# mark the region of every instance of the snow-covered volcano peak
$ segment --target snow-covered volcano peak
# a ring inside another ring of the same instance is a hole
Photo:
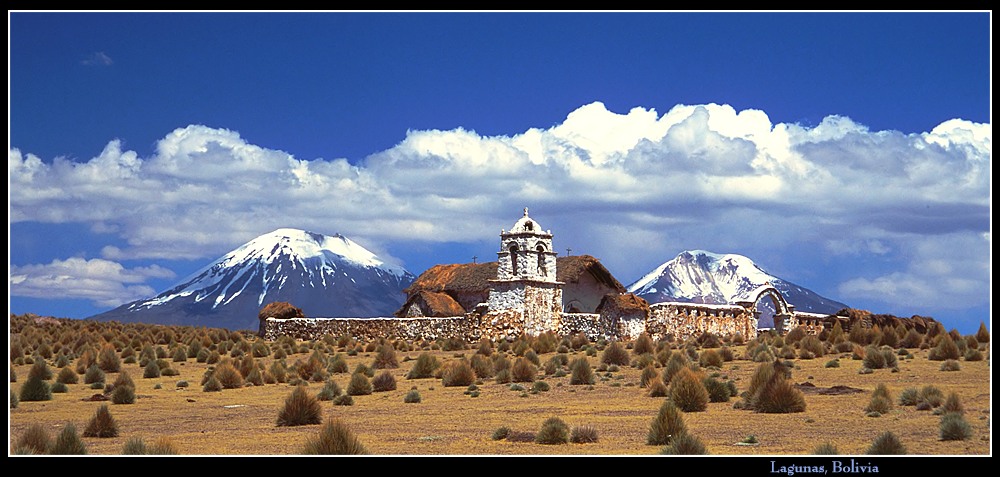
[[[161,317],[168,316],[206,324],[200,320],[211,317],[212,326],[254,328],[257,312],[263,305],[275,301],[289,301],[311,316],[354,317],[388,316],[402,303],[404,289],[415,277],[402,267],[386,263],[372,252],[340,234],[327,235],[291,228],[282,228],[257,237],[219,258],[155,297],[130,303],[99,316],[103,318],[127,321],[162,321]],[[139,315],[156,318],[147,320]]]
[[[220,259],[228,263],[239,263],[257,257],[270,262],[282,256],[293,257],[300,259],[317,258],[335,261],[345,261],[363,267],[374,267],[399,276],[405,275],[406,271],[401,267],[388,264],[368,250],[340,234],[326,235],[293,228],[282,228],[260,236],[243,245]]]
[[[628,291],[643,297],[652,303],[671,301],[719,304],[732,303],[757,299],[756,294],[764,285],[769,284],[779,291],[787,302],[795,305],[799,311],[835,312],[847,305],[820,296],[811,291],[786,281],[767,272],[748,257],[736,254],[722,254],[701,250],[683,251],[671,260],[662,264],[629,286]]]

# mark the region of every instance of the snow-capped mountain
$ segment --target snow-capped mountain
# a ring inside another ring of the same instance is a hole
[[[700,250],[682,252],[673,259],[661,265],[627,287],[629,292],[635,293],[651,303],[672,301],[715,304],[722,304],[755,299],[749,295],[760,286],[769,283],[798,311],[818,313],[833,313],[848,306],[821,296],[805,288],[769,274],[747,257],[735,254],[718,254]],[[769,300],[764,300],[764,311],[759,326],[764,327],[771,326],[769,309],[772,305]]]
[[[283,228],[260,236],[230,252],[155,297],[128,303],[107,312],[95,315],[92,319],[217,327],[233,329],[258,329],[258,311],[266,304],[275,301],[287,301],[300,308],[310,317],[358,317],[391,316],[406,298],[402,291],[415,277],[403,268],[385,263],[370,251],[341,235],[328,236],[296,229]]]

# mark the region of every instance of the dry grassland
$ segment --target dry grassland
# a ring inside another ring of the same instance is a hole
[[[324,417],[341,417],[373,455],[514,455],[571,454],[634,455],[658,453],[662,447],[645,445],[650,423],[665,398],[651,398],[639,384],[640,370],[625,365],[605,379],[606,372],[594,372],[598,379],[593,386],[569,385],[570,378],[539,375],[551,388],[535,394],[516,391],[489,378],[478,385],[479,395],[473,398],[464,387],[443,387],[441,378],[407,380],[405,376],[422,350],[397,352],[400,367],[390,370],[397,380],[397,390],[354,397],[354,406],[336,406],[330,401],[321,401]],[[912,349],[915,359],[900,359],[898,373],[882,368],[870,374],[859,374],[863,361],[850,359],[850,354],[833,354],[810,360],[796,359],[791,381],[824,388],[839,385],[859,388],[865,392],[842,395],[805,394],[806,412],[787,414],[763,414],[734,408],[737,397],[726,403],[709,403],[706,411],[683,413],[689,431],[700,439],[712,455],[775,455],[810,454],[817,445],[831,441],[842,454],[862,454],[876,436],[889,429],[899,437],[911,454],[944,455],[989,455],[991,374],[988,360],[961,363],[960,372],[940,372],[941,361],[928,361],[927,350]],[[316,435],[320,426],[277,427],[276,416],[293,387],[282,383],[203,393],[200,381],[208,365],[191,360],[171,364],[181,375],[144,380],[139,364],[122,365],[136,383],[137,402],[128,406],[107,403],[121,430],[117,438],[83,438],[89,454],[119,454],[127,438],[140,436],[149,444],[161,436],[168,437],[182,454],[241,455],[284,455],[300,453],[307,438]],[[9,448],[32,423],[42,423],[53,439],[68,421],[83,429],[101,403],[81,400],[96,393],[81,381],[69,386],[69,393],[54,394],[52,401],[22,402],[9,412]],[[973,432],[969,440],[943,441],[939,438],[939,415],[898,405],[898,395],[906,388],[930,385],[959,395]],[[502,425],[519,432],[537,432],[543,421],[555,415],[571,426],[591,425],[598,431],[598,443],[554,445],[491,440],[491,433]],[[738,359],[725,363],[718,372],[722,377],[734,380],[740,392],[744,391],[757,364],[743,358],[743,346],[733,348]],[[878,383],[886,383],[893,397],[894,409],[880,417],[866,417],[864,409]],[[475,354],[475,348],[462,351],[430,351],[443,363]],[[12,366],[18,379],[9,385],[16,394],[25,381],[31,365]],[[360,363],[371,365],[375,352],[346,357],[351,371]],[[421,403],[404,403],[404,396],[413,386],[421,393]],[[345,390],[350,373],[330,375]],[[307,361],[309,353],[290,354],[285,362]],[[749,435],[757,436],[758,445],[738,445]],[[840,368],[825,368],[825,362],[840,356]],[[323,383],[309,383],[308,392],[318,394]],[[273,357],[257,358],[267,369]],[[586,355],[579,351],[569,353],[569,360]],[[185,389],[174,385],[183,379],[191,385]],[[554,353],[539,355],[543,365]],[[113,382],[117,374],[108,372],[106,382]],[[587,358],[596,368],[599,356]]]

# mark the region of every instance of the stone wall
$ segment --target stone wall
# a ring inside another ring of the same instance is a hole
[[[693,336],[698,336],[705,332],[710,332],[721,336],[739,333],[746,339],[754,339],[757,334],[757,318],[744,307],[736,305],[710,305],[690,303],[667,302],[650,305],[650,316],[646,324],[646,330],[654,340],[660,339],[671,333],[677,339],[686,339]]]
[[[526,334],[535,335],[550,331],[558,330],[560,326],[560,320],[562,300],[562,291],[559,285],[543,283],[534,283],[533,286],[528,286],[525,290],[524,317],[524,330]]]
[[[592,313],[562,313],[560,325],[558,332],[561,336],[567,336],[579,333],[583,333],[587,336],[589,340],[596,341],[602,338],[608,339],[608,337],[600,315]]]
[[[282,320],[269,318],[264,321],[263,337],[271,341],[283,335],[305,340],[318,339],[327,334],[335,336],[350,335],[363,340],[386,338],[414,340],[434,340],[439,338],[460,337],[471,343],[484,338],[495,340],[506,339],[511,340],[524,333],[535,335],[552,330],[564,336],[582,332],[592,340],[602,339],[623,341],[634,339],[643,332],[648,332],[655,341],[671,334],[677,339],[685,339],[709,332],[722,336],[740,333],[748,340],[757,337],[757,321],[755,316],[746,309],[737,305],[709,305],[670,302],[650,305],[650,314],[648,318],[639,313],[560,313],[557,308],[550,314],[538,313],[533,317],[528,317],[523,309],[504,309],[489,311],[482,315],[470,313],[463,316],[439,318],[430,317],[408,318],[298,318]],[[528,301],[539,300],[551,308],[557,289],[533,288]]]
[[[428,317],[418,318],[297,318],[280,320],[268,317],[264,323],[263,337],[268,340],[274,340],[284,334],[301,340],[318,339],[325,335],[350,335],[363,340],[369,341],[381,338],[392,338],[412,340],[434,340],[439,338],[464,337],[467,341],[474,342],[480,339],[482,327],[478,316],[470,314],[466,316],[439,318]]]

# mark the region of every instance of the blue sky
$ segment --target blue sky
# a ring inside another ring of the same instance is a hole
[[[991,123],[990,13],[975,13],[41,13],[9,12],[10,311],[82,317],[161,291],[209,261],[262,233],[286,226],[345,235],[417,274],[432,265],[494,256],[499,230],[512,224],[525,206],[554,235],[555,246],[597,256],[626,284],[688,248],[747,255],[770,272],[831,298],[876,312],[931,315],[966,333],[990,318]]]

